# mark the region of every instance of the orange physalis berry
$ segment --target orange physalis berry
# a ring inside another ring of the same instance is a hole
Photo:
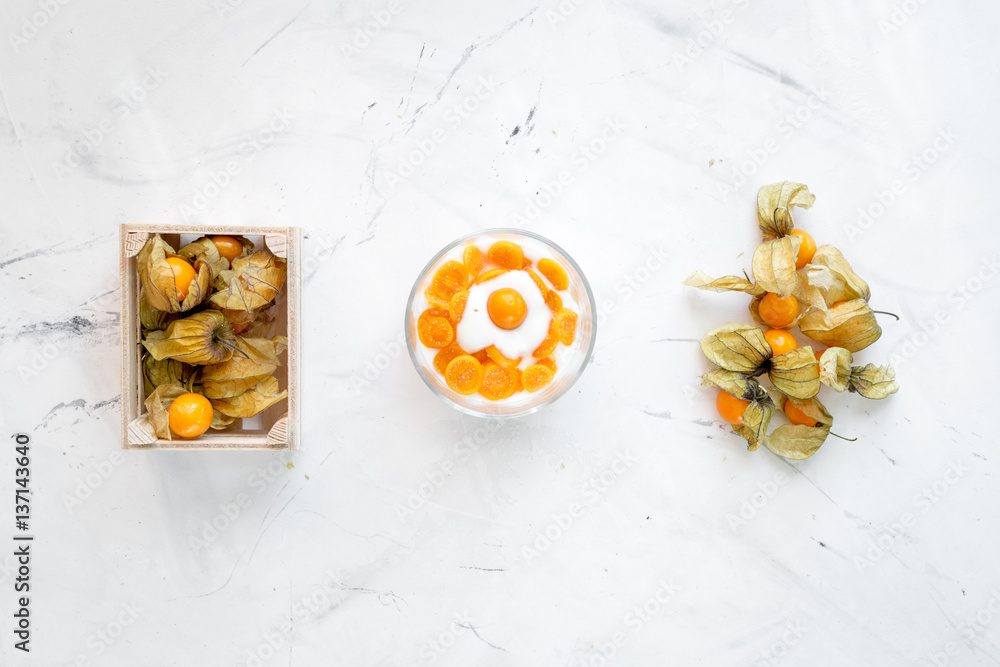
[[[546,357],[552,354],[555,350],[559,342],[559,338],[555,329],[555,318],[550,323],[549,330],[544,340],[532,353],[533,357],[538,358]]]
[[[724,420],[733,425],[739,425],[743,423],[743,416],[746,409],[750,402],[736,397],[729,394],[721,389],[717,397],[716,406],[720,415]]]
[[[497,269],[491,269],[486,271],[479,276],[475,282],[476,284],[480,284],[504,274],[509,271],[506,269],[495,268]]]
[[[798,348],[798,344],[794,337],[787,331],[780,329],[771,329],[763,333],[765,338],[771,347],[773,356],[779,356]]]
[[[165,259],[172,270],[177,299],[180,303],[186,298],[192,281],[195,279],[197,274],[191,264],[183,258],[178,256],[170,256]]]
[[[168,422],[170,430],[177,435],[184,438],[193,438],[202,435],[211,425],[214,412],[210,401],[203,395],[192,393],[186,393],[177,397],[171,404],[168,410]]]
[[[801,269],[811,262],[815,254],[817,248],[814,238],[807,232],[800,229],[793,229],[789,234],[800,238],[802,242],[796,258],[796,269]]]
[[[543,297],[547,295],[548,291],[549,291],[543,280],[539,277],[537,273],[530,269],[525,269],[525,271],[532,279],[538,287]]]
[[[547,305],[553,313],[556,313],[563,308],[563,303],[559,294],[554,290],[549,290],[545,296],[545,301]]]
[[[790,400],[785,402],[784,411],[786,416],[793,425],[802,425],[812,427],[816,426],[817,420],[804,413],[801,409],[797,408]]]
[[[502,329],[509,330],[515,329],[522,324],[527,314],[527,306],[524,299],[519,292],[511,288],[502,288],[492,292],[487,301],[487,308],[489,316],[493,323]]]
[[[798,301],[794,296],[782,297],[775,293],[768,292],[761,300],[758,306],[758,313],[761,319],[773,328],[784,328],[788,326],[798,317],[799,311]]]
[[[231,267],[233,260],[238,257],[243,253],[243,244],[236,237],[224,236],[211,236],[210,239],[216,247],[221,257],[225,258]]]

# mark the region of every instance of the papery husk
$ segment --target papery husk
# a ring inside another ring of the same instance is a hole
[[[826,310],[813,310],[799,320],[799,329],[806,336],[831,347],[842,347],[854,353],[867,347],[879,339],[882,331],[871,308],[864,299],[858,298],[835,305]]]
[[[268,314],[267,309],[255,311],[247,311],[228,309],[219,309],[234,328],[235,332],[245,338],[257,338],[266,337],[274,318]],[[211,304],[211,308],[219,308],[215,305]]]
[[[774,387],[787,396],[799,399],[809,399],[816,395],[820,389],[819,367],[813,351],[810,346],[805,346],[774,357],[770,361],[769,378]]]
[[[145,290],[141,288],[139,296],[139,316],[141,327],[145,330],[164,330],[173,321],[177,319],[178,315],[160,310],[151,306],[145,296]]]
[[[286,262],[265,249],[234,260],[232,270],[222,272],[219,277],[223,285],[211,298],[211,302],[221,308],[248,311],[258,310],[272,302],[279,292],[286,279]]]
[[[168,410],[174,400],[185,393],[189,393],[187,388],[177,383],[159,385],[144,401],[147,413],[147,419],[156,434],[160,438],[171,440],[173,436],[170,430]]]
[[[151,331],[141,343],[155,359],[160,360],[170,358],[196,365],[209,365],[227,361],[232,357],[236,341],[236,337],[231,326],[220,311],[213,310],[205,310],[171,323],[165,331]]]
[[[239,418],[248,418],[257,414],[287,397],[287,390],[280,391],[276,377],[270,376],[259,381],[252,389],[232,398],[218,399],[212,399],[211,403],[216,410],[224,415]]]
[[[721,369],[716,369],[702,375],[702,386],[712,386],[722,390],[737,398],[744,400],[752,400],[756,394],[756,390],[759,385],[756,381],[738,372]]]
[[[783,236],[783,237],[763,242],[755,250],[752,262],[752,273],[757,286],[767,292],[773,292],[782,297],[787,297],[794,294],[798,290],[800,283],[800,277],[796,269],[796,257],[801,245],[801,239],[796,236]]]
[[[819,362],[820,370],[820,381],[838,392],[842,392],[848,389],[851,372],[851,364],[853,360],[853,356],[850,351],[837,347],[832,347],[823,351]]]
[[[270,340],[262,338],[258,339],[236,336],[236,347],[244,354],[234,354],[230,360],[203,368],[199,378],[204,395],[210,399],[232,398],[252,389],[259,381],[271,376],[280,364],[278,357],[287,347],[287,337],[277,336]]]
[[[798,206],[809,209],[815,201],[815,196],[810,193],[806,185],[785,181],[767,185],[760,188],[757,195],[758,221],[763,240],[767,241],[788,235],[794,227],[791,212],[793,207]]]
[[[218,249],[210,237],[205,236],[181,248],[177,253],[182,256],[192,258],[200,257],[209,264],[212,269],[214,281],[223,271],[231,269],[230,262],[219,254]],[[233,263],[240,258],[249,256],[254,250],[254,244],[242,236],[231,236],[242,243],[243,249],[240,255],[233,259]]]
[[[772,355],[772,351],[761,330],[756,326],[731,323],[710,331],[700,342],[701,349],[707,358],[721,368],[751,376],[761,373],[765,367],[765,363]]]
[[[822,245],[817,250],[812,260],[804,269],[807,282],[810,286],[817,288],[827,305],[860,298],[869,302],[871,294],[868,284],[856,274],[839,249],[831,245]]]
[[[863,367],[859,366],[852,367],[848,384],[849,391],[857,393],[869,399],[882,399],[897,391],[898,387],[895,381],[895,371],[889,366],[878,367],[873,364],[869,364]]]
[[[162,385],[177,384],[187,387],[195,372],[196,368],[174,359],[167,359],[157,360],[150,353],[143,354],[142,367],[145,395],[150,396],[156,388]]]
[[[769,434],[764,442],[765,446],[772,452],[784,458],[794,460],[803,460],[813,455],[827,439],[833,424],[833,418],[818,399],[801,400],[782,397],[780,401],[780,409],[784,410],[785,403],[789,401],[808,416],[817,420],[817,424],[813,426],[787,424],[779,427]]]
[[[206,262],[197,259],[193,265],[196,275],[189,286],[187,294],[183,301],[178,301],[173,271],[166,261],[168,256],[178,256],[173,249],[156,233],[144,245],[137,256],[136,263],[138,273],[147,302],[153,308],[170,313],[187,312],[204,301],[210,293],[212,284],[212,271]]]
[[[767,392],[755,380],[750,379],[751,386],[754,390],[754,398],[750,399],[750,403],[744,412],[742,424],[732,426],[733,431],[742,437],[748,442],[748,451],[755,451],[766,438],[767,430],[775,408],[775,404]]]
[[[226,415],[220,412],[213,407],[213,420],[209,427],[211,430],[222,430],[229,427],[235,422],[237,418]]]
[[[262,338],[267,337],[271,330],[274,318],[270,316],[264,311],[259,311],[257,316],[240,334],[247,338]]]
[[[738,291],[753,295],[763,295],[765,290],[744,278],[736,276],[727,276],[717,279],[711,278],[706,272],[698,270],[694,272],[687,277],[683,283],[685,285],[708,291],[719,292]]]

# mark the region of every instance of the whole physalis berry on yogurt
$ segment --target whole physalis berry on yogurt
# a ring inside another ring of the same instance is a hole
[[[524,299],[519,292],[512,288],[502,288],[493,292],[489,297],[487,303],[488,314],[493,323],[502,329],[512,330],[521,325],[527,315],[527,307]]]

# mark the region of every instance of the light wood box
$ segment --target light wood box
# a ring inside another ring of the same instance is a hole
[[[299,391],[300,334],[299,327],[300,268],[300,229],[295,227],[224,226],[202,227],[179,225],[121,224],[120,229],[122,396],[122,449],[249,450],[297,450],[300,436]],[[259,250],[264,244],[272,253],[287,260],[287,280],[268,312],[275,318],[268,336],[285,335],[288,339],[288,347],[275,374],[282,388],[288,391],[287,399],[266,410],[250,420],[239,420],[223,432],[210,430],[198,438],[169,440],[157,438],[145,416],[143,380],[141,370],[142,345],[138,306],[140,283],[136,267],[136,256],[152,234],[158,234],[176,250],[180,248],[181,235],[239,235],[251,238]]]

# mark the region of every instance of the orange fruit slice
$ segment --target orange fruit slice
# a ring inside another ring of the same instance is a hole
[[[549,290],[545,297],[545,301],[547,305],[553,313],[558,313],[563,307],[563,303],[559,294],[554,290]]]
[[[487,254],[488,258],[500,267],[511,270],[520,270],[523,268],[524,256],[522,248],[512,241],[498,241],[491,246]]]
[[[434,308],[430,308],[419,316],[417,326],[419,340],[428,348],[443,348],[451,344],[454,340],[454,330],[450,322],[447,318],[447,311]]]
[[[474,245],[469,245],[463,252],[463,263],[470,276],[474,278],[479,275],[483,268],[485,263],[485,258],[482,252]]]
[[[469,295],[468,290],[461,290],[452,296],[448,309],[451,322],[456,326],[461,321]]]
[[[533,351],[532,356],[536,358],[543,358],[552,354],[555,350],[559,342],[559,338],[555,328],[555,318],[550,323],[548,332],[542,343]]]
[[[479,276],[475,282],[476,284],[480,284],[504,274],[509,270],[500,268],[494,268],[486,271]]]
[[[458,356],[466,354],[458,344],[454,343],[441,349],[435,356],[433,362],[436,370],[443,376],[447,366],[450,361]]]
[[[566,308],[561,308],[555,315],[553,321],[554,327],[558,340],[565,345],[571,345],[575,338],[575,333],[578,317],[576,313]]]
[[[524,268],[525,272],[529,275],[538,287],[543,297],[545,297],[549,291],[543,280],[539,277],[537,273],[529,268]]]
[[[533,364],[525,369],[521,374],[521,381],[524,389],[530,393],[536,392],[552,381],[554,377],[554,372],[544,364]]]
[[[456,357],[449,362],[444,373],[446,384],[455,392],[462,395],[470,395],[479,391],[483,383],[484,374],[482,364],[471,355],[463,354]]]
[[[520,358],[515,359],[511,359],[504,356],[495,345],[491,345],[484,350],[490,359],[499,365],[505,368],[509,368],[516,367],[520,362]]]
[[[569,284],[568,274],[564,268],[556,261],[548,258],[544,258],[538,261],[537,269],[546,277],[556,290],[564,290],[568,288]]]
[[[516,389],[515,370],[505,368],[490,361],[486,363],[483,373],[483,378],[479,393],[490,400],[499,400],[512,396]]]

